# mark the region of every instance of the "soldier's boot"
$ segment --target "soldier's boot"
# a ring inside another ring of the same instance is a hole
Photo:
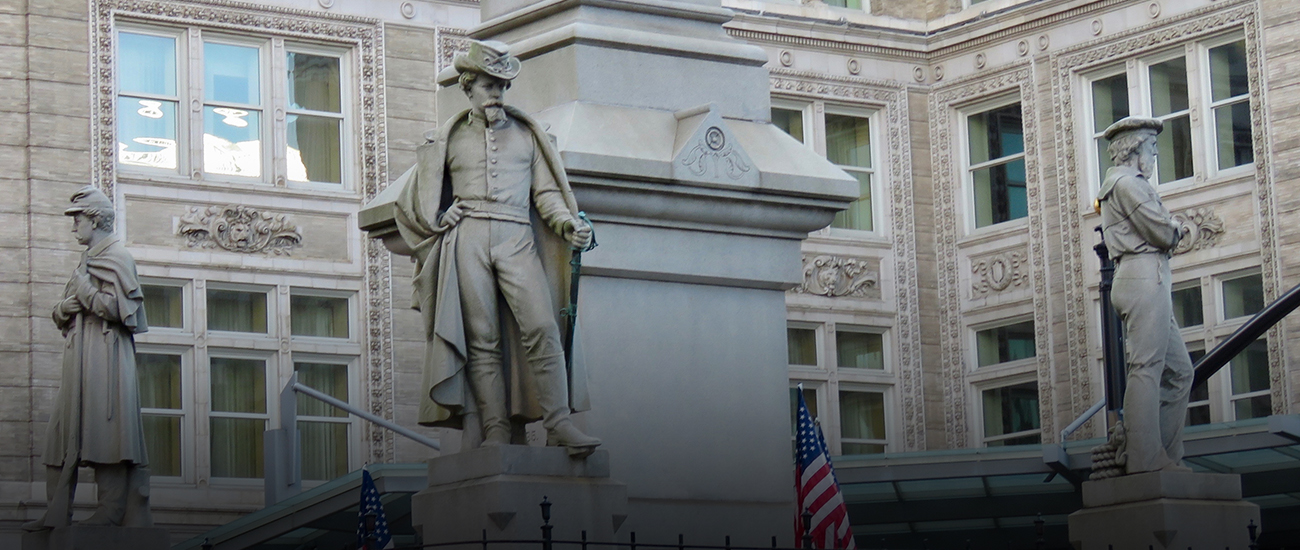
[[[87,525],[102,525],[121,526],[126,512],[128,465],[124,463],[108,464],[92,463],[94,470],[98,496],[98,506],[93,515],[81,523]]]
[[[482,427],[482,446],[506,445],[510,443],[512,433],[505,402],[505,388],[499,361],[493,363],[485,361],[471,363],[468,367],[472,382],[471,387],[473,391]]]
[[[67,468],[47,466],[47,511],[41,518],[22,524],[21,529],[31,532],[71,525],[71,505],[77,481],[77,470],[75,466]]]
[[[569,416],[570,412],[567,375],[564,365],[563,355],[533,361],[532,368],[538,391],[538,400],[544,414],[543,425],[547,431],[547,444],[551,446],[561,446],[566,447],[570,456],[580,458],[591,454],[601,443],[600,439],[587,435],[574,426]]]
[[[133,465],[129,467],[126,486],[127,492],[125,504],[125,512],[123,520],[123,526],[130,527],[153,527],[153,520],[149,503],[151,470],[146,466]]]

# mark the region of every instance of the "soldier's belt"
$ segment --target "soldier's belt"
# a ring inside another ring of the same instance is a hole
[[[509,221],[527,224],[530,223],[530,214],[526,206],[521,207],[496,201],[477,199],[462,200],[460,204],[465,211],[464,216],[474,218]]]

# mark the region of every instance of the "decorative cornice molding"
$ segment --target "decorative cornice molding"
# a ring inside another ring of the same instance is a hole
[[[866,105],[883,110],[888,172],[883,174],[879,204],[888,212],[889,236],[892,250],[897,324],[893,328],[898,350],[894,360],[897,367],[897,393],[903,418],[917,420],[904,422],[903,451],[921,451],[926,449],[925,426],[925,397],[923,393],[921,350],[920,286],[916,245],[915,198],[913,187],[908,89],[905,85],[866,78],[829,76],[775,68],[769,73],[772,94],[827,100],[848,104]]]
[[[844,25],[838,21],[822,20],[806,21],[810,25],[837,29],[847,40],[859,30],[861,43],[816,38],[745,28],[725,27],[728,34],[735,38],[755,43],[819,49],[825,51],[848,54],[863,54],[926,63],[936,63],[1019,37],[1030,38],[1071,19],[1084,19],[1112,11],[1127,4],[1142,4],[1148,0],[1101,0],[1040,17],[1032,17],[1019,24],[991,32],[948,46],[929,48],[929,42],[946,40],[948,34],[978,32],[978,26],[994,24],[999,18],[989,17],[981,21],[968,21],[955,26],[927,32],[898,31],[883,27],[849,24],[847,33],[843,32]],[[867,43],[875,34],[892,32],[909,38],[923,40],[926,44],[918,44],[919,49],[885,47]],[[1237,5],[1254,4],[1249,0],[1218,2],[1179,16],[1196,17]],[[766,13],[740,10],[747,17],[781,20],[780,16]],[[1135,32],[1144,32],[1168,23],[1163,19],[1138,28]]]
[[[881,295],[879,287],[879,261],[874,259],[827,255],[820,255],[812,257],[803,256],[804,282],[790,292],[812,294],[829,297],[850,297],[879,299]]]
[[[302,240],[301,230],[288,215],[261,211],[244,205],[205,206],[191,206],[180,218],[175,234],[185,238],[188,248],[219,248],[230,252],[256,254],[290,255],[292,250],[301,246]]]
[[[971,282],[970,293],[972,299],[981,298],[988,295],[1002,292],[1013,286],[1019,287],[1029,280],[1028,274],[1022,269],[1027,262],[1027,254],[1023,247],[1019,249],[1003,251],[978,257],[971,257]]]
[[[1078,74],[1095,67],[1121,62],[1127,59],[1212,35],[1240,25],[1246,37],[1252,130],[1255,151],[1267,151],[1260,58],[1257,6],[1249,1],[1233,4],[1219,4],[1071,47],[1051,55],[1053,120],[1059,121],[1060,129],[1055,138],[1057,155],[1056,184],[1061,190],[1062,274],[1065,292],[1066,340],[1069,365],[1062,374],[1068,376],[1071,393],[1071,413],[1081,413],[1095,401],[1093,374],[1095,361],[1089,343],[1091,297],[1086,289],[1100,275],[1085,272],[1093,238],[1091,228],[1083,229],[1085,194],[1089,193],[1081,147],[1090,147],[1090,138],[1080,139],[1075,102],[1078,95],[1086,92],[1077,88]],[[1267,154],[1256,154],[1255,162],[1265,294],[1271,298],[1277,293],[1276,237],[1273,226],[1272,183],[1267,167]],[[1272,335],[1269,339],[1275,407],[1287,401],[1280,389],[1283,385],[1281,351],[1272,346],[1278,335]],[[1100,436],[1103,425],[1095,420],[1076,433],[1081,438]]]

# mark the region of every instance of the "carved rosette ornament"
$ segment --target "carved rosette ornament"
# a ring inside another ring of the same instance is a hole
[[[289,255],[292,249],[301,246],[302,237],[300,228],[294,224],[288,215],[263,212],[243,205],[224,205],[226,206],[191,207],[180,219],[176,235],[186,237],[188,246],[192,248],[216,248],[239,253],[272,253],[276,255]]]
[[[694,147],[680,162],[690,170],[693,175],[700,176],[705,175],[712,168],[720,174],[724,174],[732,179],[739,179],[752,168],[742,156],[736,153],[727,141],[726,136],[722,129],[715,126],[709,128]]]
[[[972,299],[982,297],[991,293],[1002,292],[1012,286],[1021,286],[1029,278],[1022,268],[1026,261],[1026,254],[1022,251],[1017,250],[1003,252],[979,259],[971,259],[972,274],[971,295]]]
[[[867,259],[824,255],[820,255],[812,258],[804,257],[804,283],[792,292],[812,294],[830,297],[853,297],[880,298],[878,270],[872,269]]]
[[[1207,248],[1214,246],[1222,235],[1226,232],[1223,221],[1210,207],[1201,207],[1186,210],[1182,212],[1175,213],[1173,217],[1185,230],[1185,234],[1173,251],[1175,255]]]

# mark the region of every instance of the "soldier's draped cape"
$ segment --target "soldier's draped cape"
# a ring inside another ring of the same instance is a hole
[[[88,274],[96,290],[91,296],[78,287],[75,275],[65,286],[64,298],[79,295],[85,304],[83,312],[71,317],[63,315],[56,306],[53,319],[68,339],[63,358],[61,385],[48,427],[43,463],[58,467],[68,460],[111,464],[125,461],[142,465],[147,464],[138,390],[133,334],[147,331],[143,299],[134,261],[129,253],[116,237],[108,237],[87,251],[77,271]]]
[[[413,282],[413,307],[420,311],[427,340],[418,420],[421,425],[463,428],[463,415],[474,410],[474,401],[465,373],[467,350],[456,263],[457,228],[439,229],[438,218],[453,199],[446,168],[447,146],[451,133],[469,118],[469,109],[450,118],[432,140],[417,149],[417,164],[391,184],[401,188],[394,208],[397,227],[417,261]],[[513,418],[530,421],[542,418],[542,411],[536,401],[536,385],[530,373],[516,323],[507,305],[498,293],[508,410]],[[568,264],[571,254],[567,243],[539,218],[535,205],[530,208],[536,246],[547,277],[553,305],[562,335],[568,329],[559,316],[569,297],[570,270]],[[531,132],[537,149],[553,176],[575,221],[578,217],[578,208],[558,154],[541,125],[522,111],[506,105],[507,113]],[[590,409],[581,354],[574,352],[572,371],[568,373],[570,406],[575,412]]]

